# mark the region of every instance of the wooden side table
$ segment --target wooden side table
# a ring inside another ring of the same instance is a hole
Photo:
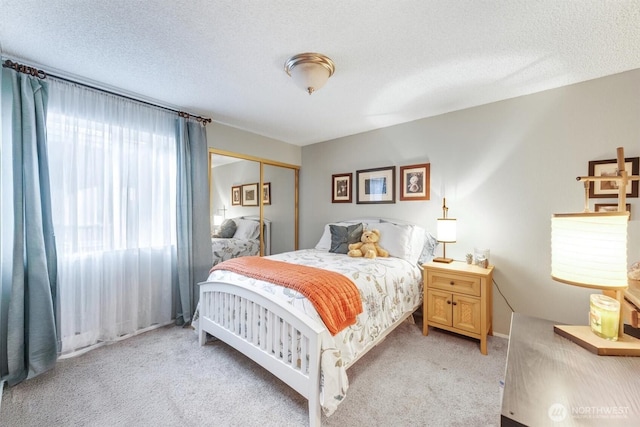
[[[640,425],[640,357],[608,356],[598,356],[554,332],[554,322],[514,312],[512,317],[501,413],[501,426],[623,426]]]
[[[487,335],[492,335],[492,282],[493,266],[482,268],[475,265],[455,261],[451,263],[432,262],[424,264],[423,335],[428,335],[428,328],[431,326],[472,337],[480,340],[480,349],[482,354],[487,354]]]

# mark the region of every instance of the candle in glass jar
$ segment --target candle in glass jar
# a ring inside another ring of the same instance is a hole
[[[590,297],[590,322],[591,330],[597,335],[608,340],[617,341],[618,336],[620,309],[620,305],[618,301],[603,294],[592,294]]]

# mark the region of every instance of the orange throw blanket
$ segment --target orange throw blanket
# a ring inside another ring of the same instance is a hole
[[[313,267],[288,263],[255,256],[249,256],[230,259],[216,265],[210,270],[227,270],[290,288],[299,292],[311,301],[331,334],[334,335],[356,322],[356,316],[363,311],[361,298],[358,289],[350,279],[338,273]]]

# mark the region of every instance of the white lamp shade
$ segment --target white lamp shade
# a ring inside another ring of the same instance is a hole
[[[555,214],[552,218],[551,253],[551,275],[554,280],[578,286],[593,288],[625,289],[628,285],[627,276],[627,242],[628,212],[609,212],[604,213]]]
[[[437,235],[437,241],[445,243],[452,243],[456,242],[456,219],[452,218],[437,218],[437,227],[436,231]]]
[[[224,220],[224,217],[221,215],[214,215],[213,221],[214,225],[214,226],[218,226],[222,224]]]
[[[324,86],[330,77],[330,73],[328,69],[322,65],[317,63],[300,63],[291,69],[290,73],[295,84],[304,90],[310,93],[317,91]]]
[[[331,59],[322,54],[308,52],[293,56],[285,62],[285,72],[290,75],[294,81],[294,83],[310,94],[323,87],[335,71],[335,65]]]

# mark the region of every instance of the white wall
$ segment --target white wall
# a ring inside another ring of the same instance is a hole
[[[623,146],[627,157],[640,157],[640,69],[565,87],[303,147],[300,183],[300,248],[314,247],[321,234],[322,225],[329,221],[360,216],[379,216],[397,218],[418,223],[435,232],[435,219],[441,215],[442,197],[446,196],[450,216],[458,219],[458,241],[447,245],[447,255],[460,260],[477,245],[491,250],[491,263],[496,266],[494,277],[500,289],[515,311],[563,322],[586,324],[589,290],[561,284],[550,280],[550,218],[553,213],[582,211],[583,205],[583,185],[575,181],[576,176],[588,174],[588,161],[616,158],[616,147]],[[331,204],[331,174],[353,172],[357,170],[394,165],[398,167],[425,162],[431,163],[431,201],[403,201],[385,205]],[[632,216],[629,229],[629,263],[640,260],[640,204],[637,198],[631,198]],[[511,310],[494,287],[494,332],[508,334]],[[615,202],[615,199],[597,199],[597,202]]]
[[[290,144],[218,123],[214,123],[207,125],[207,138],[209,147],[232,152],[299,166],[301,165],[301,147]]]

